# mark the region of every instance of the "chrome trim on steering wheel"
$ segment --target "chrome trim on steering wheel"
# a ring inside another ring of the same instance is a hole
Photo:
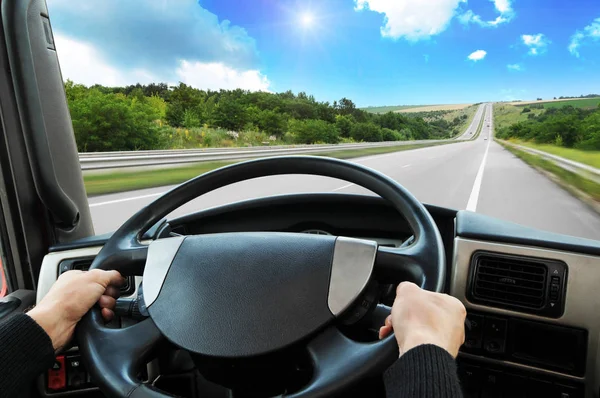
[[[337,237],[335,244],[331,272],[330,283],[328,297],[328,305],[330,310],[334,316],[338,316],[351,305],[364,289],[370,279],[373,270],[375,258],[377,250],[377,242],[373,241],[344,237]]]
[[[147,308],[151,306],[158,296],[174,258],[186,236],[179,236],[156,240],[150,243],[145,267],[143,275],[143,294],[144,302]]]

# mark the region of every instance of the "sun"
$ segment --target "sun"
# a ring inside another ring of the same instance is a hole
[[[300,16],[300,23],[303,27],[308,28],[312,26],[314,22],[314,17],[312,13],[308,12],[303,12]]]

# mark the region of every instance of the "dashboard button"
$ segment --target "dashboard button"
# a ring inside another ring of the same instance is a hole
[[[504,379],[504,375],[501,371],[487,370],[483,374],[482,381],[483,379],[483,384],[481,392],[481,398],[503,398],[503,390],[505,383]]]
[[[465,342],[463,346],[466,351],[473,352],[481,349],[482,345],[482,334],[484,318],[481,315],[469,314],[468,313],[467,318],[470,324],[470,328],[467,328],[465,332]]]
[[[485,319],[483,333],[483,346],[485,351],[491,354],[504,354],[505,350],[506,340],[507,320],[494,317],[486,317]]]
[[[53,365],[48,371],[47,375],[48,377],[48,390],[60,390],[66,388],[66,379],[65,360],[65,356],[57,356]]]

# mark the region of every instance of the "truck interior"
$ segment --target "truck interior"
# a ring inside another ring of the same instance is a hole
[[[117,269],[127,277],[117,308],[118,317],[105,325],[96,309],[89,312],[77,328],[75,340],[67,350],[57,354],[55,365],[33,383],[23,397],[274,397],[385,396],[381,373],[399,356],[393,335],[379,341],[376,332],[390,312],[397,284],[409,280],[428,290],[448,293],[463,302],[469,312],[466,340],[457,360],[465,397],[598,397],[600,390],[600,293],[600,242],[532,229],[479,214],[423,204],[397,182],[373,170],[351,162],[322,157],[286,156],[243,162],[207,173],[178,186],[135,214],[113,233],[95,236],[45,0],[2,0],[0,39],[0,113],[0,237],[5,295],[0,300],[0,319],[27,310],[41,300],[62,272],[92,268]],[[170,219],[171,211],[205,193],[236,182],[280,174],[309,174],[338,178],[369,189],[378,196],[352,195],[337,193],[294,194],[248,200]]]

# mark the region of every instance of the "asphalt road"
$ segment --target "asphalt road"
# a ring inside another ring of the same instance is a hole
[[[549,231],[600,240],[600,216],[541,174],[524,163],[491,139],[490,132],[492,128],[491,105],[482,105],[476,114],[472,125],[461,138],[471,138],[469,132],[474,124],[473,135],[483,114],[485,119],[480,136],[476,140],[446,145],[358,158],[353,161],[378,170],[397,180],[412,192],[422,202],[458,209],[465,209]],[[340,180],[310,176],[277,176],[257,179],[236,184],[215,191],[191,202],[176,211],[172,215],[186,214],[201,209],[246,199],[286,193],[323,192],[369,193],[364,189]],[[136,211],[172,187],[163,187],[94,197],[89,199],[96,233],[102,233],[114,230]]]

